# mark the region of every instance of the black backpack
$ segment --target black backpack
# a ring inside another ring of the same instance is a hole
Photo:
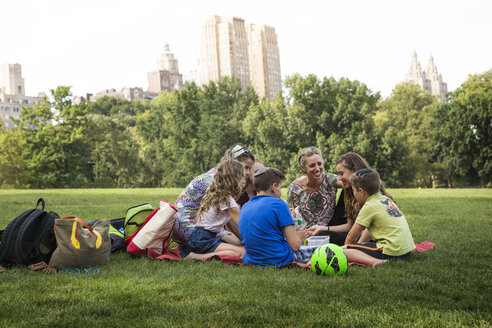
[[[45,202],[41,197],[37,202],[36,208],[24,212],[11,221],[3,231],[0,231],[0,264],[15,264],[28,265],[38,263],[42,261],[48,263],[51,256],[56,247],[56,239],[54,233],[54,223],[59,217],[55,212],[44,212]],[[40,203],[42,204],[42,209],[37,209]]]
[[[111,240],[111,253],[124,249],[128,246],[124,243],[124,235],[122,232],[124,228],[125,222],[125,218],[120,218],[116,219],[110,219],[109,235]],[[98,220],[98,219],[87,222],[88,225],[93,226]]]

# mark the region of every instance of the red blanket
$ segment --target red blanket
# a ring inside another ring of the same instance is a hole
[[[177,248],[169,249],[163,254],[157,254],[148,249],[148,257],[152,259],[156,259],[163,260],[161,259],[176,260],[181,260],[182,258],[179,253],[178,247]],[[216,259],[221,260],[225,264],[234,264],[243,265],[242,259],[238,257],[229,255],[218,255],[212,257],[206,260]],[[419,244],[416,244],[416,248],[411,252],[417,252],[419,253],[427,251],[435,247],[435,243],[425,241]],[[281,267],[295,267],[297,266],[310,268],[310,263],[305,264],[301,263],[292,263]],[[363,266],[359,263],[352,262],[348,265],[358,265]]]

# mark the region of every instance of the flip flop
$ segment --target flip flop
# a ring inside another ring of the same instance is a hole
[[[46,274],[56,274],[58,270],[50,266],[43,261],[41,262],[29,265],[27,268],[28,269],[34,271],[39,271]]]

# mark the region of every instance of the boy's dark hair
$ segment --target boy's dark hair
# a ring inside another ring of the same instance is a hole
[[[350,181],[351,185],[358,189],[360,188],[366,191],[368,195],[372,195],[379,192],[381,183],[380,178],[378,172],[372,169],[365,168],[356,172],[350,177]]]
[[[275,183],[279,184],[283,181],[285,177],[283,173],[279,170],[275,168],[263,167],[256,172],[254,176],[254,188],[257,193],[261,191],[265,191],[269,190],[270,186]]]

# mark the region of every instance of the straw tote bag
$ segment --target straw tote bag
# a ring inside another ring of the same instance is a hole
[[[49,265],[56,268],[79,267],[90,265],[104,265],[109,264],[111,247],[111,240],[109,234],[109,219],[98,220],[92,227],[77,217],[70,216],[68,217],[62,217],[58,220],[56,220],[54,229],[57,246],[51,258]]]

